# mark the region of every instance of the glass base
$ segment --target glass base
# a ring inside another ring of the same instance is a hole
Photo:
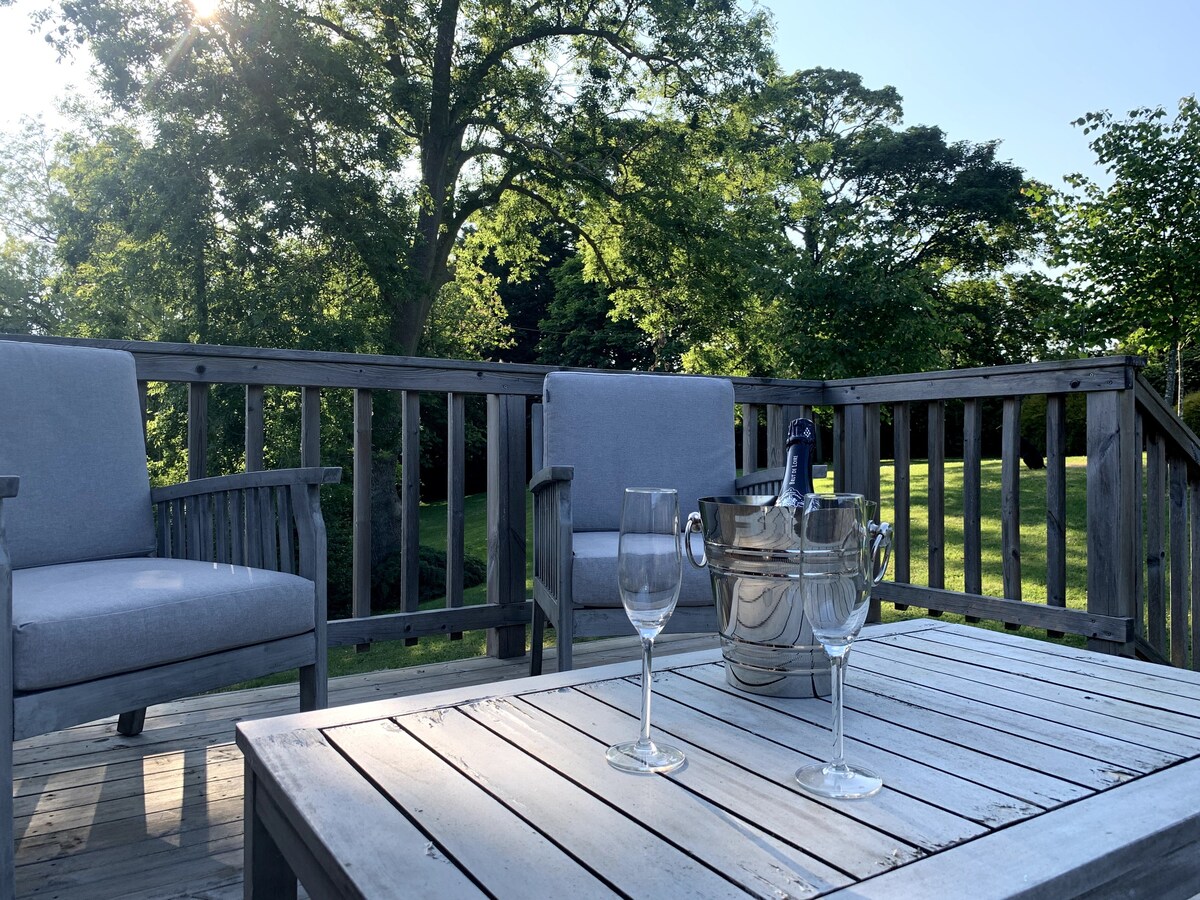
[[[859,799],[869,797],[879,792],[883,783],[881,778],[869,770],[848,765],[836,766],[831,763],[807,765],[797,770],[795,777],[801,788],[814,795],[834,799]]]
[[[652,741],[646,746],[637,741],[629,741],[612,745],[607,749],[606,758],[609,764],[618,770],[638,774],[664,773],[673,771],[681,766],[685,760],[684,753],[679,749],[667,744],[656,743]]]

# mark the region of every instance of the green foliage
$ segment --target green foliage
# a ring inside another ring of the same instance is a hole
[[[351,260],[379,296],[386,322],[376,336],[388,352],[415,353],[440,289],[450,280],[458,238],[471,219],[514,193],[534,200],[553,218],[576,222],[580,192],[611,189],[611,165],[630,147],[629,110],[646,107],[648,98],[665,95],[684,108],[700,107],[724,90],[753,81],[768,64],[764,18],[725,0],[637,0],[478,2],[438,0],[416,5],[340,0],[310,11],[276,1],[225,5],[211,22],[191,21],[189,6],[146,0],[67,0],[45,17],[57,42],[88,41],[95,55],[101,85],[116,105],[139,116],[165,145],[189,147],[189,169],[165,170],[193,174],[197,189],[207,186],[223,220],[255,223],[254,233],[279,239],[314,236]]]
[[[372,609],[377,612],[401,611],[402,575],[402,553],[394,552],[386,556],[382,564],[373,568],[372,577]],[[419,552],[419,603],[446,596],[446,551],[422,545]],[[486,561],[468,553],[464,559],[464,587],[469,588],[484,583],[486,579]]]
[[[54,154],[53,140],[40,121],[24,119],[15,133],[5,135],[0,142],[0,332],[19,333],[57,333],[60,329],[64,314],[61,297],[45,288],[56,269],[54,254],[55,229],[51,209],[56,188],[47,173]]]
[[[1091,324],[1099,335],[1128,344],[1145,353],[1167,355],[1165,395],[1171,403],[1184,393],[1179,358],[1200,332],[1200,182],[1200,108],[1194,95],[1181,99],[1173,121],[1162,107],[1135,109],[1123,120],[1116,120],[1109,111],[1090,113],[1076,122],[1091,139],[1090,147],[1112,181],[1106,186],[1076,174],[1067,180],[1080,193],[1062,199],[1058,207],[1060,235],[1059,261],[1073,266],[1074,288],[1084,303]]]
[[[1088,349],[1085,334],[1061,283],[1037,272],[1005,273],[993,278],[967,278],[950,281],[939,289],[940,314],[951,326],[942,353],[942,365],[952,368],[1013,364],[1033,360],[1076,357]]]
[[[1200,434],[1200,391],[1194,391],[1184,396],[1182,403],[1182,412],[1181,416],[1190,429],[1199,436]]]
[[[949,143],[936,127],[898,128],[902,110],[894,88],[868,89],[854,73],[815,69],[771,77],[760,90],[737,96],[722,111],[647,121],[640,153],[627,157],[619,198],[591,207],[594,240],[585,247],[588,277],[610,283],[616,316],[634,319],[653,341],[677,340],[690,349],[679,359],[686,368],[730,373],[804,377],[832,377],[925,369],[941,364],[958,323],[945,310],[939,289],[955,280],[999,269],[1035,246],[1037,233],[1020,170],[996,159],[996,144]]]
[[[1086,409],[1087,405],[1085,394],[1069,394],[1066,399],[1065,423],[1066,455],[1085,455],[1087,447]],[[1021,407],[1021,436],[1036,448],[1044,456],[1046,448],[1046,429],[1045,420],[1047,404],[1046,395],[1036,394],[1024,398]]]
[[[626,318],[616,319],[608,292],[600,285],[585,279],[583,260],[577,256],[569,259],[550,273],[554,289],[553,298],[539,324],[538,362],[554,365],[641,370],[655,368],[656,355],[647,335],[633,322]],[[680,348],[675,344],[666,352],[678,357]]]

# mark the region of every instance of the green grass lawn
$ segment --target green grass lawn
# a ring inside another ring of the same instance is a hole
[[[486,632],[467,632],[459,641],[443,636],[423,638],[417,646],[406,647],[403,642],[379,642],[362,654],[353,647],[338,647],[330,651],[330,675],[340,675],[468,658],[485,653]],[[1045,602],[1046,542],[1045,471],[1022,469],[1020,506],[1022,582],[1023,600]],[[1067,604],[1073,608],[1086,607],[1086,459],[1074,456],[1067,461]],[[1001,461],[988,459],[982,462],[981,519],[983,594],[1002,596],[1002,561],[1000,527]],[[945,588],[963,590],[962,461],[948,460],[945,469]],[[914,461],[910,470],[912,520],[911,537],[910,581],[917,585],[927,583],[928,473],[926,464]],[[486,496],[481,494],[466,498],[465,521],[465,552],[487,559]],[[423,544],[444,550],[446,537],[446,503],[440,502],[421,506],[420,533]],[[893,521],[894,471],[889,462],[881,471],[882,521]],[[901,612],[884,605],[883,621],[923,617],[926,611],[916,608]],[[467,589],[463,599],[467,605],[486,602],[486,584]],[[530,498],[527,516],[528,571],[532,565],[532,503]],[[257,685],[289,681],[287,672],[252,684]],[[817,491],[832,491],[832,477],[816,482]],[[423,609],[438,608],[445,602],[434,600],[421,605]],[[1044,632],[1024,628],[1021,633],[1044,638]],[[947,614],[947,621],[962,621],[961,617]],[[1083,645],[1083,639],[1067,638],[1072,644]],[[997,623],[983,623],[988,627],[1003,628]]]

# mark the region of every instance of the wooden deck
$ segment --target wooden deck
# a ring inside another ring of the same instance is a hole
[[[149,709],[145,731],[135,739],[117,736],[114,718],[24,740],[15,744],[15,820],[18,897],[146,900],[162,898],[230,898],[242,896],[243,763],[233,740],[236,721],[297,711],[296,686],[289,685],[197,697]],[[528,658],[509,661],[478,659],[344,677],[330,681],[331,706],[523,677],[528,671]],[[575,650],[576,668],[636,659],[638,651],[635,637],[580,643]],[[663,637],[661,653],[683,652],[715,646],[714,636]],[[546,671],[553,671],[554,654],[546,653]]]

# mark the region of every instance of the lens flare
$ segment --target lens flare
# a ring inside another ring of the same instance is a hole
[[[195,18],[198,20],[208,20],[214,18],[219,10],[220,6],[220,0],[189,0],[194,11]]]

